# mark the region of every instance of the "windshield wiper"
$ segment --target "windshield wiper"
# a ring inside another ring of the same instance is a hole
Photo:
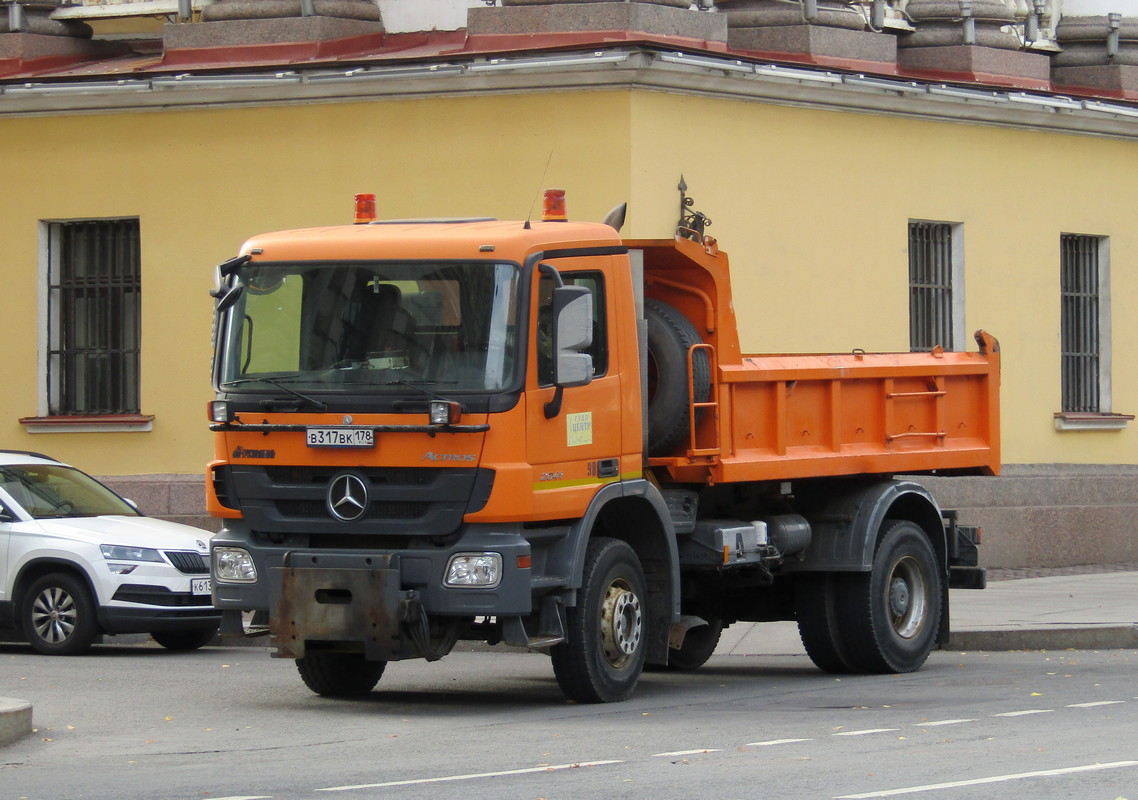
[[[234,380],[226,382],[223,386],[241,385],[253,382],[264,382],[282,390],[293,398],[321,413],[327,409],[326,403],[304,394],[288,386],[280,380],[275,378],[262,376]],[[273,401],[261,401],[264,403]]]
[[[457,383],[457,381],[440,381],[434,380],[415,383],[401,379],[381,383],[382,386],[401,385],[414,389],[430,397],[441,400],[450,401],[450,398],[445,397],[425,388],[425,384],[437,385],[442,384],[452,385]]]

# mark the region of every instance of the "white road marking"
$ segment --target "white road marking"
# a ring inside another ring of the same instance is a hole
[[[623,763],[621,760],[600,760],[602,761],[583,762],[490,772],[395,781],[333,787],[319,788],[314,790],[325,792],[344,791],[361,789],[449,782],[481,778],[548,772],[567,769],[582,768]]]
[[[833,734],[835,736],[857,736],[899,731],[901,729],[893,728],[887,729],[870,729],[851,731],[844,731]]]
[[[1041,777],[1047,777],[1138,766],[1138,761],[1123,761],[1030,772],[965,780],[865,793],[838,796],[835,800],[863,800],[867,798],[888,797],[951,788],[956,788],[989,784]]]
[[[885,797],[944,789],[1083,772],[1138,766],[1138,761],[1125,761],[1015,774],[851,795],[842,795],[834,800],[860,800],[864,798]],[[623,759],[595,761],[543,766],[490,772],[321,788],[314,791],[328,792],[461,781],[473,779],[537,773],[624,763]],[[744,747],[762,747],[816,741],[812,738],[787,738],[747,743]],[[676,757],[725,751],[721,747],[654,753],[652,757]],[[978,719],[949,719],[912,723],[913,727],[935,727],[976,722]],[[859,736],[901,731],[898,727],[835,732],[832,736]],[[1030,709],[993,714],[992,717],[1014,717],[1039,714],[1052,713],[1055,709]],[[1126,703],[1125,699],[1071,704],[1067,708],[1088,708]],[[213,800],[271,800],[271,796],[251,795],[216,798]]]

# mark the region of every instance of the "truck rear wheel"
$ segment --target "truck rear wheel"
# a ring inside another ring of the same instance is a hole
[[[853,671],[839,621],[839,598],[838,585],[844,576],[834,573],[807,573],[799,576],[796,581],[795,593],[796,615],[800,638],[808,655],[817,667],[832,674],[847,674]]]
[[[719,642],[723,628],[723,621],[718,618],[709,618],[706,624],[689,629],[680,648],[670,648],[667,667],[669,670],[688,671],[698,669],[712,656]]]
[[[840,621],[847,640],[850,661],[857,671],[872,673],[902,673],[915,671],[925,662],[935,643],[943,611],[942,594],[942,576],[932,544],[922,528],[910,521],[898,521],[889,526],[879,540],[871,572],[843,575],[843,601],[840,605]]]
[[[319,651],[311,651],[295,662],[303,682],[315,693],[324,696],[349,696],[366,694],[372,690],[381,678],[387,662],[381,661],[367,661],[362,654]]]
[[[599,537],[589,541],[577,606],[567,609],[567,640],[551,649],[554,672],[559,685],[567,698],[582,703],[614,702],[627,699],[634,691],[644,666],[647,645],[646,584],[642,568],[635,553],[627,543],[616,539]]]
[[[693,325],[675,308],[658,300],[646,299],[645,304],[645,316],[647,327],[648,363],[647,415],[649,456],[661,456],[669,454],[689,435],[690,407],[688,389],[687,352],[693,346],[702,342],[700,335]],[[692,362],[695,400],[701,402],[706,401],[710,391],[710,367],[706,352],[701,350],[694,352]]]

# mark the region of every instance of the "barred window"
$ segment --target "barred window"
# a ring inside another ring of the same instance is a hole
[[[1107,298],[1107,275],[1104,254],[1105,238],[1095,236],[1064,234],[1061,238],[1061,307],[1062,411],[1067,412],[1086,412],[1095,413],[1109,411],[1109,385],[1105,380],[1109,374],[1107,360],[1105,315],[1108,311]]]
[[[963,326],[962,311],[957,298],[964,297],[960,285],[962,268],[959,256],[960,247],[957,241],[960,226],[941,222],[910,222],[908,237],[909,269],[910,346],[913,351],[928,352],[938,345],[947,350],[962,350],[961,330]]]
[[[99,415],[139,412],[140,300],[140,235],[138,219],[115,219],[47,223],[48,288],[47,305],[48,336],[47,373],[48,410],[50,415]]]

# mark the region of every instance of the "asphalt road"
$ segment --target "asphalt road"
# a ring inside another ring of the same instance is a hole
[[[36,733],[0,750],[0,800],[68,800],[82,798],[125,800],[442,798],[806,798],[913,797],[944,800],[1010,797],[1138,800],[1138,651],[978,653],[935,652],[924,670],[906,676],[827,676],[801,656],[718,656],[696,673],[649,673],[632,701],[586,707],[563,701],[546,657],[521,653],[454,653],[439,663],[407,662],[390,665],[377,691],[363,701],[330,701],[308,693],[289,661],[271,659],[263,649],[214,648],[178,655],[150,646],[103,645],[84,658],[46,658],[20,645],[0,645],[0,695],[22,697],[34,703]]]

